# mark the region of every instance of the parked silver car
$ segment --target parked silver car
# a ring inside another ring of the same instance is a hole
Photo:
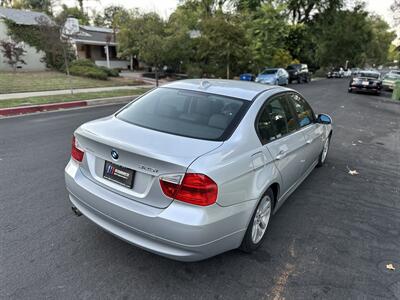
[[[248,252],[255,250],[262,242],[271,216],[317,165],[322,165],[327,157],[332,130],[330,117],[323,114],[316,116],[310,106],[298,92],[287,88],[240,81],[214,80],[186,80],[175,82],[153,90],[123,108],[113,115],[84,124],[75,131],[72,141],[71,159],[65,170],[66,185],[75,213],[84,215],[107,231],[124,240],[152,252],[171,258],[184,261],[201,260],[228,250],[238,248]]]

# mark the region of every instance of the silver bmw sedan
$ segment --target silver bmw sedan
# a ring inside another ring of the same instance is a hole
[[[316,115],[302,95],[291,89],[241,81],[217,80],[183,80],[152,90],[110,116],[83,124],[75,132],[72,139],[71,159],[65,169],[65,180],[73,211],[78,215],[82,214],[107,231],[126,241],[149,251],[171,258],[184,261],[201,260],[235,248],[248,252],[255,250],[262,243],[271,217],[289,196],[316,166],[321,166],[326,159],[332,134],[331,118],[324,114]]]

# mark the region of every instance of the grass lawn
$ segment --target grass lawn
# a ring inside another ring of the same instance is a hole
[[[151,88],[136,88],[138,89],[126,90],[120,90],[100,92],[96,92],[80,93],[72,95],[57,95],[51,96],[33,97],[18,99],[14,99],[0,100],[0,108],[7,108],[11,107],[32,105],[48,103],[53,103],[75,101],[86,100],[103,98],[123,96],[128,96],[139,95],[146,92]]]
[[[51,71],[37,72],[17,72],[16,73],[10,72],[0,72],[0,94],[24,92],[70,89],[70,84],[68,78],[65,74],[58,72]],[[116,86],[137,85],[138,83],[131,79],[119,77],[117,78],[111,78],[108,80],[99,80],[76,76],[71,76],[71,83],[74,89],[80,88],[103,87]]]

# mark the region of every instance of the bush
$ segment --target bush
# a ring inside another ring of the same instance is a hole
[[[71,63],[71,67],[74,66],[91,67],[97,67],[91,60],[87,59],[77,59],[79,60],[75,60]]]
[[[326,77],[326,73],[329,72],[325,69],[319,69],[315,71],[313,75],[315,77]]]
[[[106,67],[100,66],[102,67],[98,67],[105,72],[106,72],[107,76],[112,77],[119,77],[119,71],[116,69],[111,69]]]
[[[108,77],[106,72],[97,67],[82,66],[76,65],[72,65],[70,68],[70,73],[71,75],[82,76],[97,79],[103,80],[107,80]]]
[[[115,71],[104,67],[100,67],[94,64],[91,60],[85,59],[80,59],[72,62],[70,68],[70,72],[72,75],[81,76],[97,79],[103,80],[107,80],[108,76],[114,76],[112,77],[118,76],[118,72],[116,76]]]
[[[186,70],[189,78],[201,78],[203,74],[203,70],[198,66],[194,65],[189,65]]]

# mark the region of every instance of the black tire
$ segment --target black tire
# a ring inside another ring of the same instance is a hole
[[[292,79],[289,79],[289,84],[292,84]]]
[[[316,166],[317,167],[322,167],[324,164],[329,151],[331,136],[331,134],[330,134],[326,141],[325,141],[323,150],[321,152],[319,156],[318,162]],[[326,153],[324,157],[325,144],[326,145],[325,143],[328,143]]]
[[[239,249],[244,252],[249,253],[253,252],[255,250],[261,245],[265,238],[266,233],[268,229],[268,225],[270,220],[272,216],[273,206],[274,200],[274,196],[273,192],[271,188],[269,188],[264,194],[258,203],[256,209],[255,209],[251,218],[247,229]],[[268,221],[266,225],[266,228],[260,240],[256,243],[253,241],[252,236],[252,232],[257,212],[262,202],[265,198],[268,198],[270,202],[270,213]]]
[[[348,93],[352,93],[352,89],[350,87],[348,90]]]

